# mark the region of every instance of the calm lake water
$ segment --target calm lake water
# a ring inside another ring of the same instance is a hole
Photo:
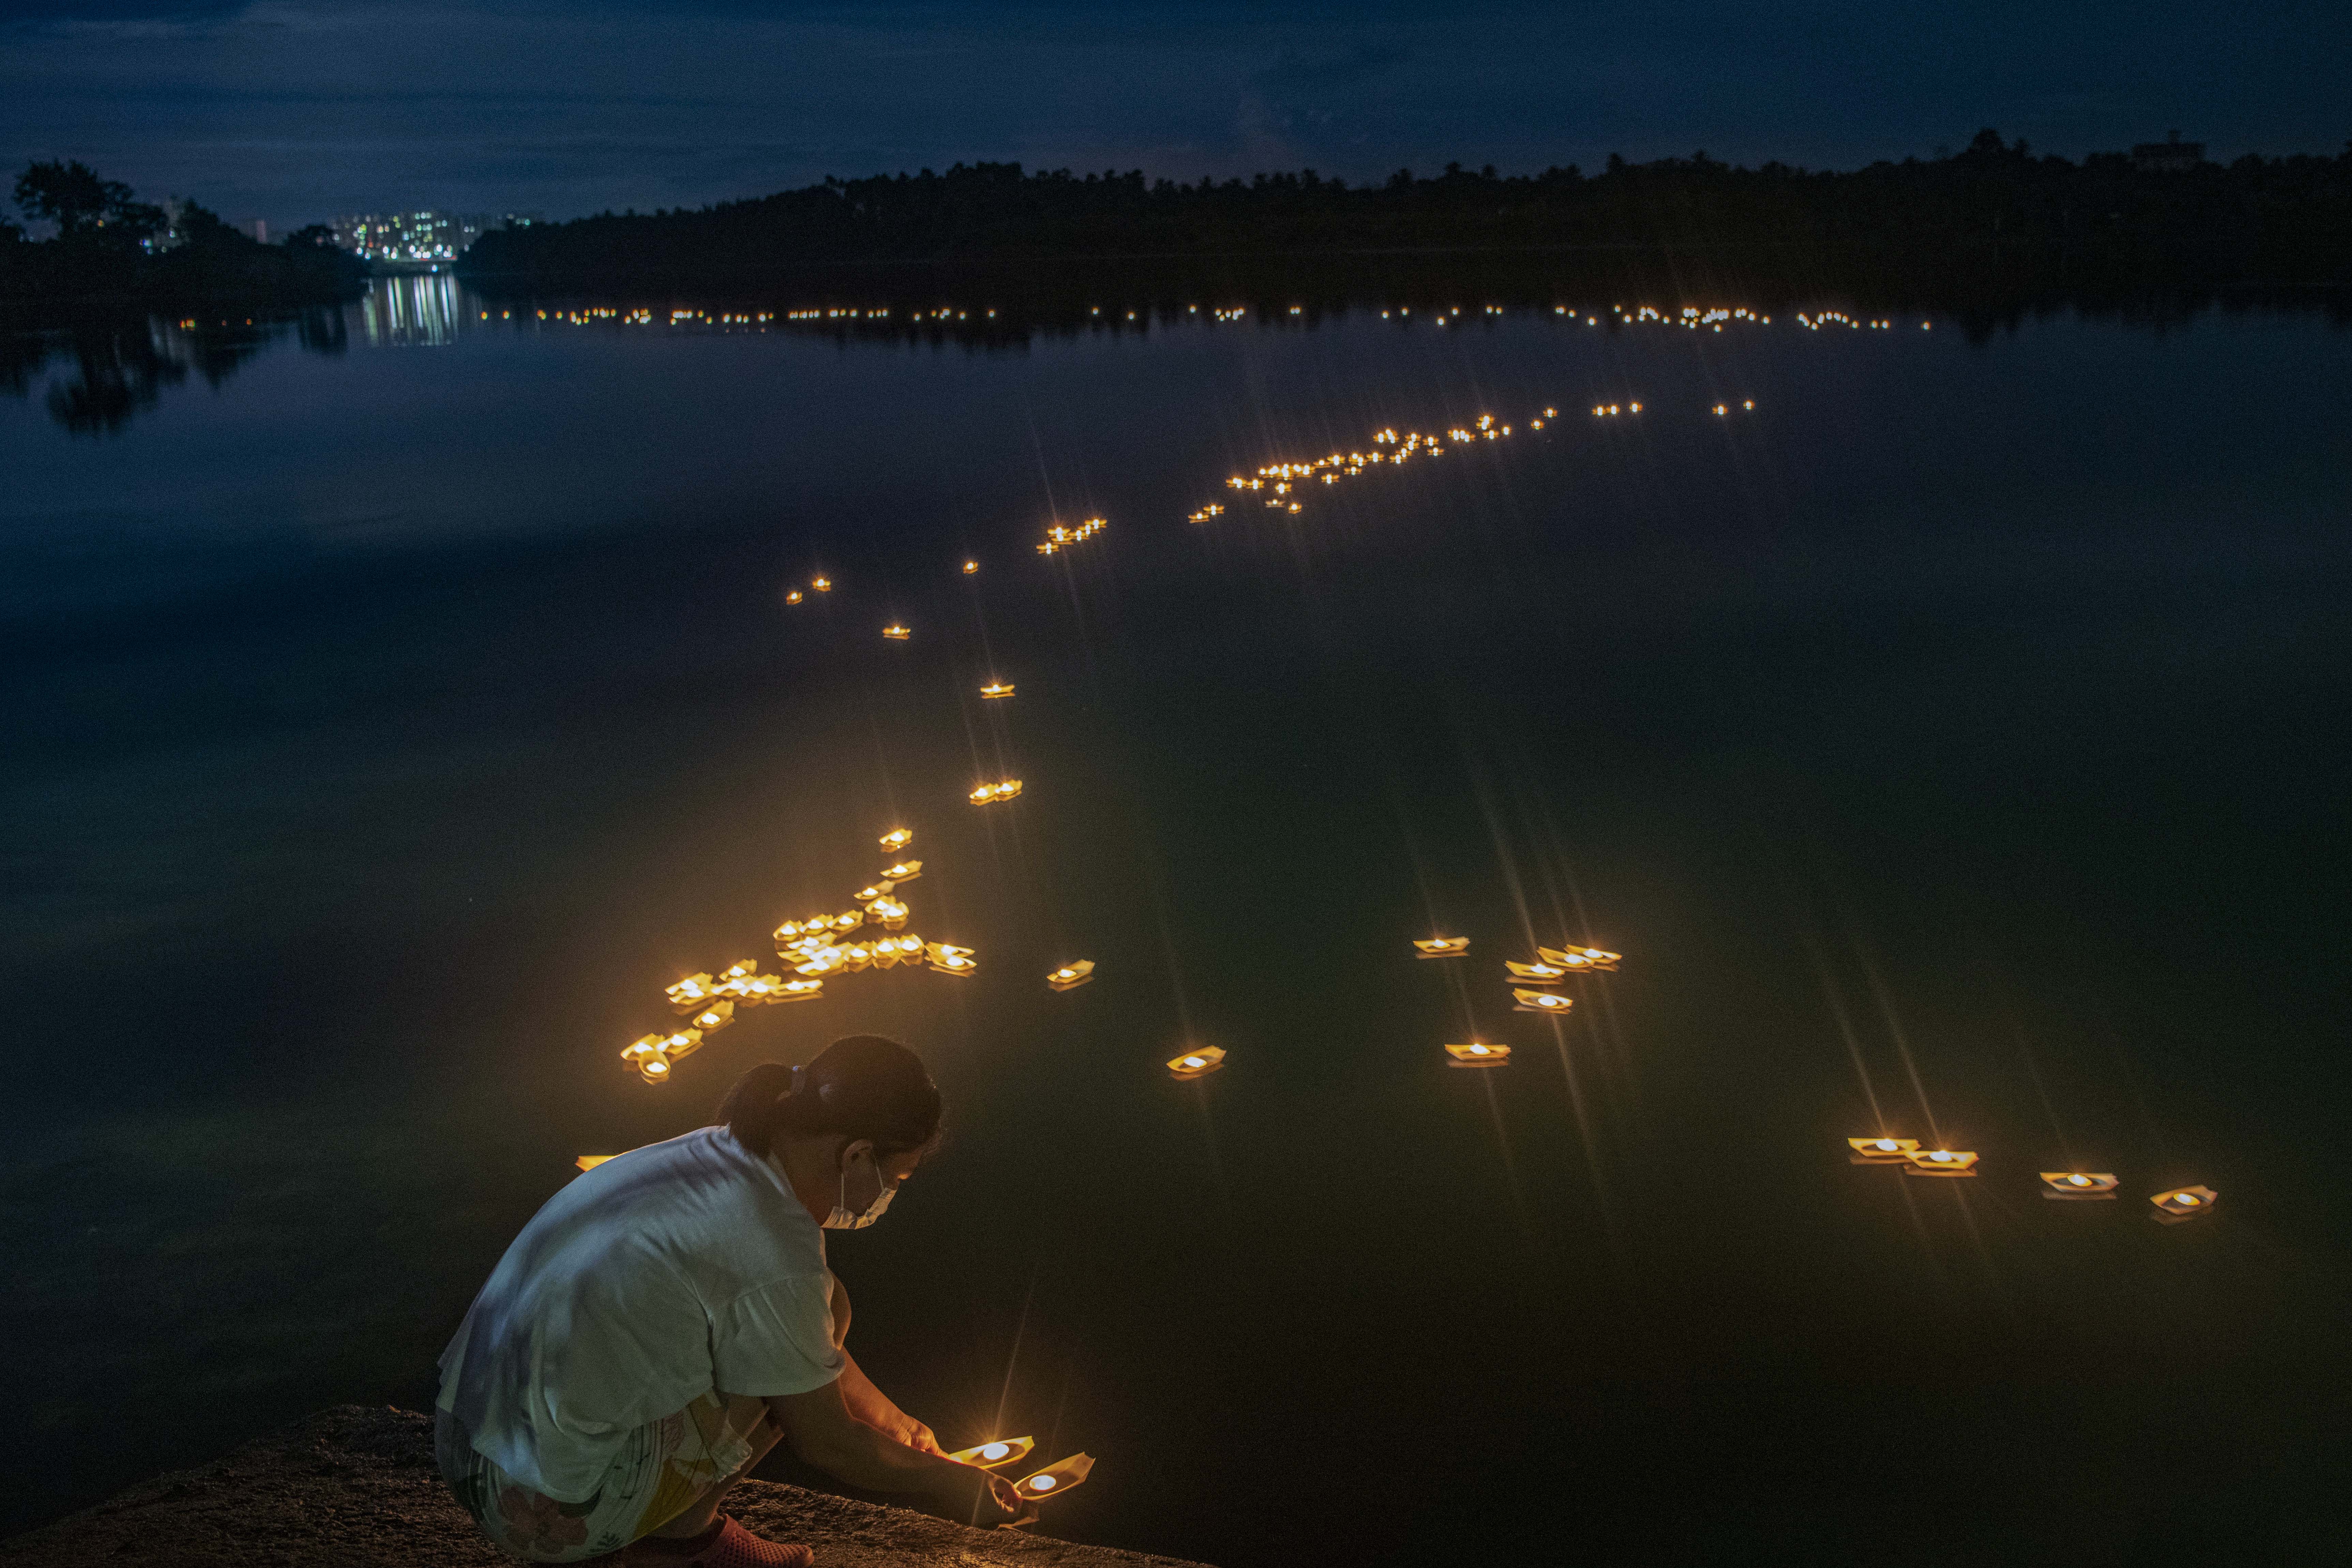
[[[544,321],[419,280],[295,332],[281,328],[78,434],[53,360],[0,410],[0,608],[7,635],[5,983],[16,1035],[0,1131],[12,1527],[342,1400],[429,1402],[433,1358],[506,1242],[572,1164],[697,1126],[737,1070],[869,1029],[915,1043],[947,1091],[953,1140],[875,1230],[835,1243],[868,1370],[953,1444],[1018,1432],[1099,1463],[1046,1529],[1219,1563],[1865,1561],[1914,1551],[2009,1564],[2237,1561],[2338,1539],[2352,1206],[2336,1151],[2345,1109],[2352,360],[2344,332],[2309,316],[2205,313],[2157,329],[2053,316],[1975,340],[1929,312],[1881,330],[1593,325],[1552,311],[1164,321],[971,347],[708,324]],[[868,973],[735,1025],[654,1089],[618,1061],[679,975],[766,953],[778,919],[846,905],[895,825],[916,831],[912,931],[978,950],[979,977]],[[1307,491],[1297,516],[1223,487],[1227,475],[1491,416],[1514,434]],[[1501,963],[1570,938],[1625,953],[1562,1023],[1514,1012]],[[1981,1152],[1979,1179],[1937,1183],[1848,1164],[1845,1138],[1881,1130]],[[2116,1171],[2119,1202],[2045,1203],[2037,1171]],[[2205,1220],[2153,1225],[2147,1194],[2193,1182],[2223,1194]],[[1449,1071],[1440,1047],[1477,1035],[1517,1048],[1506,1069]],[[1224,1047],[1223,1072],[1180,1085],[1160,1065],[1188,1042]],[[1047,559],[1043,531],[1100,514],[1102,534]],[[1017,803],[979,810],[965,792],[1002,773],[1026,781]],[[1416,963],[1408,941],[1467,934],[1465,960]],[[1083,956],[1095,983],[1055,994],[1045,971]]]

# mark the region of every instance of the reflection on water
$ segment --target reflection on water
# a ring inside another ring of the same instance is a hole
[[[1583,324],[1478,310],[1450,325],[1234,321],[1130,339],[1038,336],[1025,353],[927,353],[697,326],[479,321],[448,354],[273,359],[104,454],[21,417],[0,510],[0,576],[26,605],[0,838],[11,927],[0,996],[47,1017],[79,977],[137,976],[74,1017],[73,1055],[16,1081],[0,1121],[0,1220],[26,1415],[0,1441],[41,1492],[11,1504],[25,1521],[337,1398],[429,1399],[433,1355],[514,1229],[579,1160],[682,1131],[740,1067],[868,1027],[919,1042],[953,1107],[955,1145],[877,1228],[838,1241],[866,1366],[951,1444],[1019,1431],[1106,1460],[1051,1528],[1225,1563],[1517,1562],[1748,1562],[1768,1531],[1841,1563],[1919,1539],[1982,1560],[2157,1561],[2151,1529],[2231,1562],[2319,1521],[2340,1454],[2347,1215],[2326,1168],[2340,1068],[2346,673],[2342,342],[2315,323],[2205,321],[2168,338],[2065,321],[1973,346],[1950,331]],[[615,1059],[672,985],[886,871],[876,848],[922,855],[918,920],[946,979],[865,985],[734,1022],[657,1089]],[[1983,1153],[1979,1179],[1918,1180],[1835,1154],[1865,1138]],[[1627,971],[1549,1009],[1511,993],[1623,951]],[[2117,1173],[2128,1203],[2043,1203],[2035,1173]],[[2182,1226],[2151,1224],[2145,1194],[2199,1184],[2230,1202]]]
[[[376,279],[358,306],[369,346],[446,346],[455,342],[467,309],[457,279],[446,273],[388,277]]]

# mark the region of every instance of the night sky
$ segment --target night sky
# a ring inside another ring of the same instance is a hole
[[[1303,165],[1356,179],[1457,161],[1510,171],[1690,153],[1837,167],[1959,145],[1984,124],[2072,156],[2180,131],[2224,159],[2246,151],[2336,153],[2352,134],[2352,7],[2328,3],[2213,6],[2179,0],[1953,5],[1938,0],[1837,0],[1764,7],[1726,1],[1304,9],[1174,5],[760,5],[697,0],[483,5],[473,0],[0,0],[0,149],[12,158],[76,156],[154,197],[190,195],[230,217],[289,226],[344,212],[415,205],[572,214],[698,204],[842,176],[987,159],[1187,178]]]

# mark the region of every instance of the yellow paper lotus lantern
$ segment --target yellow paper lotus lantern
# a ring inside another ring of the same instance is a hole
[[[968,976],[977,970],[972,950],[946,943],[929,943],[924,947],[933,971],[961,976]]]
[[[1094,1461],[1087,1454],[1081,1453],[1060,1460],[1022,1479],[1014,1485],[1021,1495],[1033,1500],[1061,1494],[1082,1483],[1090,1472]]]
[[[1573,1006],[1572,999],[1557,993],[1514,987],[1512,993],[1517,1011],[1559,1015],[1568,1013]]]
[[[785,596],[785,603],[789,605],[797,605],[803,602],[804,595],[799,589],[788,591]]]
[[[1221,1047],[1202,1047],[1186,1052],[1168,1061],[1166,1065],[1171,1076],[1181,1079],[1196,1079],[1220,1069],[1224,1063],[1226,1053]]]
[[[649,1034],[634,1042],[621,1053],[622,1058],[636,1068],[648,1082],[667,1082],[674,1062],[699,1047],[703,1038],[701,1030],[688,1027],[667,1034]]]
[[[1900,1165],[1906,1163],[1908,1155],[1918,1149],[1918,1140],[1881,1136],[1848,1139],[1851,1163]]]
[[[1447,1043],[1444,1047],[1450,1059],[1449,1065],[1455,1068],[1482,1068],[1508,1065],[1512,1048],[1507,1045],[1488,1042],[1471,1042],[1461,1044]]]
[[[902,826],[891,830],[882,835],[878,840],[880,847],[887,852],[894,854],[907,847],[914,837],[912,831]]]
[[[1047,976],[1049,986],[1055,991],[1066,991],[1089,983],[1093,976],[1095,966],[1091,960],[1080,960],[1061,966],[1050,972]]]
[[[2119,1183],[2114,1173],[2074,1172],[2039,1172],[2043,1198],[2060,1201],[2113,1201]]]
[[[977,561],[969,559],[963,563],[962,570],[965,574],[976,574],[980,568]]]
[[[805,961],[795,966],[795,973],[804,977],[817,978],[841,972],[845,964],[845,954],[840,947],[829,945],[812,951]]]
[[[722,1000],[713,1004],[692,1016],[692,1026],[707,1035],[730,1026],[733,1020],[736,1003],[731,1000]]]
[[[831,917],[828,922],[829,929],[836,935],[845,935],[864,924],[865,917],[863,910],[851,910]]]
[[[1538,946],[1538,957],[1547,963],[1558,965],[1572,973],[1593,972],[1613,972],[1618,966],[1623,955],[1591,947],[1571,947],[1557,950]]]
[[[992,1468],[1022,1460],[1034,1448],[1034,1437],[1024,1436],[1011,1439],[993,1440],[949,1454],[948,1458],[958,1462],[985,1468]]]
[[[830,592],[833,586],[831,580],[825,577],[820,576],[812,580],[811,585],[816,592]]]
[[[1013,799],[1021,794],[1023,785],[1019,779],[1010,779],[992,784],[983,784],[971,791],[970,797],[975,805],[993,804]]]
[[[924,862],[917,860],[903,860],[885,869],[880,876],[886,880],[886,891],[887,886],[919,879]]]
[[[886,930],[894,931],[903,926],[909,916],[909,907],[903,902],[886,898],[876,900],[869,908],[869,912]]]
[[[1938,1150],[1914,1150],[1906,1154],[1906,1174],[1943,1178],[1975,1176],[1979,1155],[1973,1151]]]
[[[887,897],[893,889],[894,883],[885,879],[861,889],[854,896],[861,906],[869,906],[874,902]]]
[[[691,975],[667,988],[666,994],[674,1009],[680,1013],[691,1012],[716,995],[712,986],[712,975],[705,972]]]
[[[1456,957],[1466,953],[1470,940],[1465,937],[1452,938],[1439,937],[1429,939],[1418,939],[1412,942],[1417,956],[1425,959],[1437,959]]]
[[[882,635],[887,640],[907,640],[910,635],[910,629],[902,624],[894,623],[883,628]]]
[[[844,968],[853,973],[863,971],[871,965],[874,956],[870,945],[864,943],[854,943],[842,949]]]
[[[722,984],[726,982],[739,979],[759,973],[759,960],[753,959],[735,962],[719,973],[719,982]]]
[[[1541,963],[1529,964],[1506,960],[1506,969],[1511,976],[1527,984],[1538,985],[1557,984],[1570,973],[1565,967]]]
[[[980,695],[985,700],[1000,700],[1013,696],[1015,691],[1014,683],[995,681],[988,684],[980,689]]]
[[[2201,1217],[2211,1211],[2218,1203],[2218,1193],[2204,1185],[2191,1185],[2168,1190],[2152,1195],[2150,1201],[2156,1211],[2153,1216],[2161,1223],[2177,1224]]]
[[[767,988],[746,998],[747,1002],[773,1005],[818,999],[823,995],[823,982],[821,978],[807,978],[786,980],[776,977],[761,977],[757,985]]]

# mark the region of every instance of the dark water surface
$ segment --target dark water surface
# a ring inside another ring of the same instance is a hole
[[[2345,939],[2352,363],[2343,333],[2309,319],[2207,315],[2159,333],[2053,318],[1973,344],[1955,331],[1603,330],[1554,316],[1175,325],[973,352],[689,328],[523,325],[408,286],[350,311],[340,353],[264,351],[90,438],[28,390],[0,408],[9,1087],[0,1125],[12,1527],[342,1399],[428,1401],[432,1360],[502,1247],[572,1163],[695,1126],[738,1069],[867,1028],[915,1042],[948,1092],[954,1141],[875,1230],[836,1242],[868,1370],[953,1444],[1021,1431],[1100,1462],[1050,1529],[1219,1563],[1880,1561],[1895,1550],[2007,1563],[2240,1561],[2335,1540],[2346,1434]],[[869,973],[736,1025],[655,1090],[618,1062],[678,975],[761,953],[777,919],[845,904],[894,824],[917,831],[913,930],[979,950],[978,978]],[[1514,437],[1191,526],[1227,473],[1492,414]],[[1562,1026],[1511,1011],[1500,963],[1566,936],[1626,953]],[[1881,1125],[1983,1152],[1980,1179],[1940,1184],[1848,1166],[1843,1140]],[[2034,1173],[2080,1165],[2123,1175],[2118,1203],[2044,1203]],[[2155,1226],[2146,1195],[2195,1181],[2224,1194],[2207,1221]],[[1475,1030],[1517,1047],[1500,1072],[1448,1071],[1439,1047]],[[1226,1071],[1180,1086],[1158,1067],[1186,1041],[1226,1047]],[[1406,942],[1437,929],[1475,939],[1460,963],[1414,962]],[[1049,561],[1042,529],[1100,512],[1107,532]],[[1015,805],[976,810],[964,792],[1002,770],[1027,782]],[[1082,956],[1100,977],[1056,995],[1044,971]],[[782,595],[823,570],[838,588],[788,610]]]

